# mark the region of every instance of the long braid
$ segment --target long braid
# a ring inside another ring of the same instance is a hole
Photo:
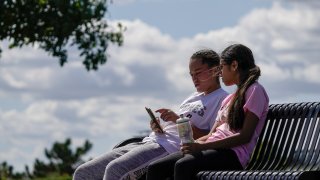
[[[226,48],[222,53],[221,58],[226,64],[230,65],[234,61],[238,61],[238,69],[240,77],[240,81],[239,82],[238,87],[232,100],[231,100],[228,112],[228,124],[232,130],[238,130],[242,128],[244,123],[244,112],[243,107],[245,103],[245,93],[250,85],[257,81],[261,73],[259,67],[255,65],[255,64],[252,52],[249,48],[241,44],[235,44]]]
[[[244,121],[245,117],[244,116],[244,111],[242,107],[244,106],[245,102],[245,93],[250,85],[257,81],[260,75],[260,68],[257,66],[249,70],[249,73],[244,77],[243,78],[244,82],[242,81],[239,86],[232,101],[231,100],[231,105],[229,108],[228,116],[230,128],[234,130],[238,130],[242,128]]]

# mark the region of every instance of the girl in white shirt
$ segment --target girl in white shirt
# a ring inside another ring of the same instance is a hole
[[[219,67],[219,58],[218,54],[211,50],[206,49],[198,51],[191,56],[189,66],[191,77],[197,91],[185,100],[181,105],[178,111],[174,112],[169,109],[163,108],[156,111],[160,113],[161,119],[165,121],[163,127],[164,133],[160,133],[152,123],[151,126],[153,132],[141,142],[129,144],[115,149],[79,166],[74,173],[73,180],[102,180],[137,179],[144,175],[147,169],[148,164],[153,161],[166,156],[171,153],[179,151],[180,145],[180,141],[175,122],[181,114],[190,118],[192,125],[194,134],[194,138],[200,137],[209,132],[213,124],[222,100],[226,97],[227,93],[220,88],[219,78],[213,76],[217,67]]]

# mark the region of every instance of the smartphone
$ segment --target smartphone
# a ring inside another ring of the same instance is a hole
[[[145,107],[145,108],[149,115],[151,119],[156,125],[159,130],[160,128],[160,132],[163,133],[164,133],[164,132],[158,121],[157,121],[155,116],[150,108]]]

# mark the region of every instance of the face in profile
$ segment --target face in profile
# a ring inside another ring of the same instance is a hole
[[[224,62],[222,60],[220,65],[221,71],[221,78],[223,82],[226,86],[230,86],[235,84],[236,71],[234,70],[232,70],[232,65],[228,65]]]
[[[214,72],[215,68],[209,68],[207,64],[203,64],[201,60],[197,59],[191,59],[190,62],[189,67],[190,75],[194,84],[194,85],[198,92],[204,92],[211,88],[211,87],[217,83],[215,79],[217,77],[213,76],[216,74]]]

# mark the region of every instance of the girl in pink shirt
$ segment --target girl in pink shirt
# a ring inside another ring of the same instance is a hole
[[[181,152],[175,153],[151,163],[148,168],[147,179],[164,179],[173,175],[176,180],[180,180],[194,179],[197,173],[202,170],[240,170],[245,168],[250,158],[252,152],[256,144],[257,139],[260,134],[268,112],[269,100],[268,96],[264,88],[257,81],[260,74],[260,69],[255,64],[252,52],[249,48],[241,44],[235,44],[226,48],[221,55],[221,74],[222,80],[226,86],[237,85],[236,92],[226,97],[222,104],[218,114],[217,119],[209,134],[198,139],[193,143],[183,144],[181,147]]]

